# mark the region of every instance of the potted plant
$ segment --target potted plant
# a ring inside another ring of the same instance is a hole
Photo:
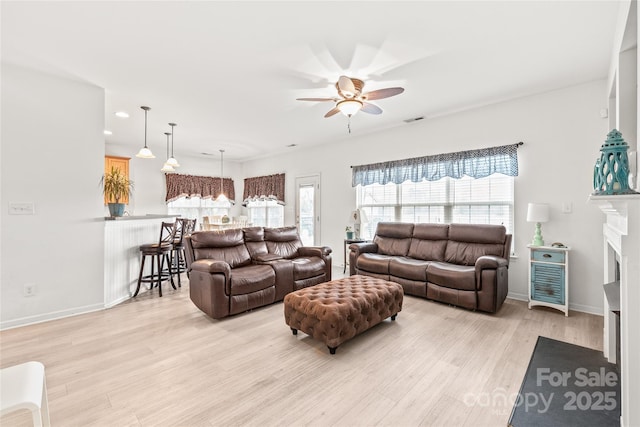
[[[346,238],[349,239],[353,239],[354,235],[354,232],[353,232],[351,227],[350,226],[346,226],[345,230],[346,232]]]
[[[103,189],[103,193],[108,201],[109,212],[112,217],[118,217],[123,215],[125,204],[119,201],[130,195],[133,188],[133,182],[118,168],[112,166],[109,172],[105,173],[102,178],[101,182]]]

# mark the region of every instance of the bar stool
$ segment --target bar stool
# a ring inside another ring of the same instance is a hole
[[[185,271],[186,267],[185,258],[184,236],[190,235],[194,231],[196,219],[176,218],[174,238],[172,244],[171,259],[174,270],[174,274],[177,274],[178,280],[178,286],[181,287],[181,273]]]
[[[176,218],[175,226],[173,236],[173,240],[171,243],[171,264],[173,267],[173,274],[178,275],[178,287],[182,288],[182,282],[179,275],[184,271],[184,246],[182,240],[186,232],[189,233],[189,220],[184,218]]]
[[[139,247],[142,257],[140,271],[136,289],[133,295],[135,298],[138,294],[140,289],[141,283],[150,283],[152,289],[156,281],[159,291],[159,296],[162,297],[162,289],[161,285],[163,280],[170,280],[173,289],[177,289],[173,280],[173,273],[171,267],[171,252],[173,248],[173,242],[175,234],[175,226],[173,222],[162,222],[159,241],[158,243],[144,244]],[[151,256],[151,274],[143,276],[145,261],[147,256]],[[163,269],[165,260],[167,263],[167,271]],[[154,268],[156,264],[158,269],[156,274]]]
[[[42,363],[34,361],[30,361],[25,363],[4,368],[0,370],[0,415],[4,415],[19,410],[26,409],[31,411],[34,426],[50,426],[47,392],[46,388],[45,369]]]

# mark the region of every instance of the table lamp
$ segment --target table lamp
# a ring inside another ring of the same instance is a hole
[[[361,224],[364,224],[368,222],[368,220],[364,211],[360,209],[357,209],[351,212],[350,223],[354,224],[355,239],[361,239]]]
[[[542,236],[541,227],[541,223],[549,221],[549,205],[542,203],[529,203],[528,205],[527,218],[527,222],[536,222],[536,227],[534,236],[531,245],[534,246],[544,246],[544,241]]]

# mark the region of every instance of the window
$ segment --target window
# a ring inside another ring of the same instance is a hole
[[[276,227],[280,227],[284,226],[284,207],[275,200],[258,200],[246,202],[246,204],[248,211],[248,222],[253,226]]]
[[[444,178],[438,181],[406,182],[399,184],[390,183],[385,185],[375,184],[357,187],[357,207],[365,210],[369,222],[362,227],[363,238],[373,238],[378,222],[396,221],[400,222],[489,224],[504,225],[509,233],[513,234],[514,188],[514,177],[495,174],[488,177],[475,179],[466,176],[460,179]]]
[[[184,218],[195,218],[199,224],[202,224],[202,218],[205,216],[218,216],[229,215],[231,204],[229,201],[223,202],[218,202],[210,198],[190,197],[191,198],[181,197],[173,201],[167,202],[168,214],[172,215],[176,214]]]

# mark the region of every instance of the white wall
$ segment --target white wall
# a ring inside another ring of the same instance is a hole
[[[546,242],[561,241],[572,246],[570,303],[572,308],[592,312],[601,312],[602,247],[601,242],[602,213],[585,202],[592,186],[593,165],[608,130],[607,121],[599,116],[600,109],[606,106],[606,84],[605,80],[405,125],[373,134],[359,136],[357,116],[353,121],[354,134],[322,147],[304,148],[304,141],[288,153],[240,163],[225,160],[225,175],[234,178],[237,203],[231,215],[240,215],[244,177],[286,172],[286,224],[294,224],[295,177],[319,172],[322,178],[321,199],[322,232],[321,243],[333,247],[335,264],[342,264],[344,229],[348,215],[355,205],[355,191],[351,186],[351,165],[507,144],[524,141],[525,145],[519,149],[520,176],[516,178],[515,248],[519,258],[512,260],[510,272],[510,295],[522,299],[527,293],[527,245],[533,232],[533,225],[525,221],[527,203],[531,201],[549,202],[552,208],[552,220],[542,227]],[[2,209],[1,260],[2,328],[100,308],[103,302],[104,209],[98,183],[103,170],[104,142],[104,92],[100,88],[15,67],[2,65],[2,156],[1,163]],[[131,156],[131,176],[136,186],[129,213],[137,215],[166,212],[164,178],[160,170],[163,159],[136,159],[134,154],[117,146],[107,146],[106,154]],[[180,173],[219,176],[219,158],[180,158]],[[10,202],[35,202],[36,216],[7,215]],[[36,296],[22,297],[23,286],[26,282],[36,285]],[[573,214],[560,214],[562,202],[573,204]]]
[[[1,177],[1,278],[0,291],[2,296],[0,326],[4,328],[101,308],[103,304],[104,223],[99,182],[103,170],[104,142],[104,92],[101,88],[9,65],[2,63],[2,101],[1,136],[2,140]],[[35,215],[8,215],[9,202],[30,202],[35,204]],[[23,297],[24,284],[34,284],[35,296]]]
[[[592,190],[593,167],[608,130],[607,120],[599,116],[600,109],[606,108],[606,81],[602,80],[539,95],[523,98],[437,118],[423,120],[378,133],[359,136],[355,133],[330,145],[305,149],[295,148],[288,154],[258,159],[244,164],[245,174],[260,175],[286,172],[286,224],[294,224],[295,177],[312,173],[321,173],[321,190],[322,244],[333,247],[334,264],[342,264],[344,231],[349,213],[355,206],[355,191],[351,186],[351,165],[355,165],[515,143],[522,140],[525,144],[518,149],[520,172],[515,185],[515,248],[518,259],[512,259],[510,270],[510,297],[523,299],[527,297],[528,245],[533,235],[534,225],[526,222],[526,211],[528,202],[545,202],[551,204],[551,220],[542,226],[545,243],[560,241],[572,247],[570,258],[570,308],[602,314],[602,249],[601,240],[603,215],[586,201]],[[571,203],[573,211],[569,214],[561,214],[562,203]],[[358,129],[357,115],[352,121],[352,128]]]
[[[161,214],[167,213],[167,207],[165,202],[166,192],[165,174],[160,171],[166,159],[162,147],[150,147],[156,155],[156,159],[141,159],[135,157],[136,152],[132,152],[131,147],[113,144],[106,144],[106,154],[115,156],[130,157],[130,178],[134,183],[134,190],[129,204],[125,209],[132,215]],[[176,173],[183,174],[218,177],[220,176],[220,156],[206,156],[194,157],[180,156],[176,152],[176,157],[181,166],[177,168]],[[229,161],[224,157],[224,178],[233,178],[236,198],[236,203],[231,210],[231,216],[237,216],[242,214],[242,194],[244,186],[244,179],[241,166],[237,162]],[[108,210],[105,206],[103,215],[108,215]],[[202,221],[199,217],[198,222]]]

